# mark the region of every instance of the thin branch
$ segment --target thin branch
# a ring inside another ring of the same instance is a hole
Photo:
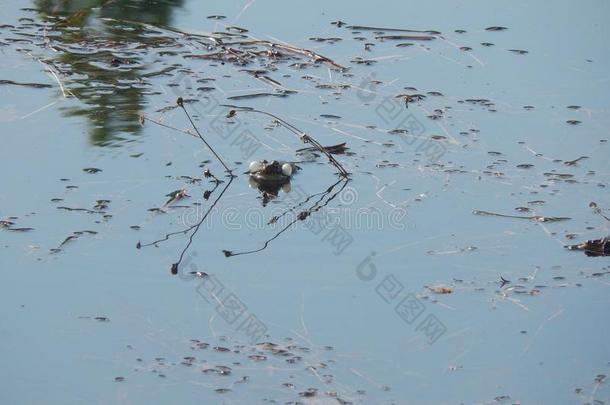
[[[177,262],[172,265],[171,270],[172,274],[177,274],[180,265],[186,252],[187,252],[193,241],[194,237],[199,230],[202,224],[207,217],[224,194],[231,184],[235,177],[236,176],[231,176],[230,180],[223,189],[217,198],[209,208],[208,210],[201,219],[194,227],[194,231],[192,232],[186,245],[182,251]]]
[[[329,160],[339,171],[342,177],[348,178],[349,174],[345,169],[332,155],[332,154],[317,141],[313,138],[291,124],[275,115],[271,113],[251,108],[228,106],[229,107],[233,107],[233,110],[229,112],[229,116],[234,116],[236,111],[247,112],[252,112],[270,116],[283,126],[298,136],[301,141],[313,145],[315,149],[324,154]]]
[[[245,255],[259,252],[267,248],[269,244],[287,230],[298,221],[304,220],[313,213],[318,211],[329,204],[333,199],[343,191],[349,180],[348,178],[341,178],[322,193],[314,194],[317,195],[321,194],[321,197],[310,207],[301,212],[289,223],[272,237],[265,242],[262,247],[253,250],[234,253],[234,252],[227,250],[222,250],[226,257]],[[336,192],[331,195],[330,194],[335,187],[343,181],[343,185]],[[331,196],[324,202],[324,198],[329,195]]]
[[[214,150],[211,146],[204,138],[199,131],[192,120],[185,107],[184,108],[184,103],[182,97],[177,98],[177,105],[181,107],[196,132],[198,136],[202,141],[215,156],[220,162],[224,167],[226,172],[233,177],[232,172],[220,157]]]
[[[163,122],[148,117],[143,114],[140,115],[140,120],[142,124],[146,121],[148,121],[165,128],[173,130],[196,138],[198,136],[186,130],[184,130],[162,123]]]
[[[139,241],[136,245],[137,249],[157,245],[158,243],[167,241],[173,236],[181,234],[186,234],[191,230],[197,227],[198,223],[185,229],[178,231],[168,233],[162,238],[148,243],[142,244]],[[210,192],[210,196],[218,187],[220,182],[214,182],[215,184],[214,188]],[[204,218],[205,220],[205,215]]]

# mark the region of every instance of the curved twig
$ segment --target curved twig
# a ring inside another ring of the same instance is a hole
[[[262,247],[253,250],[234,253],[234,252],[227,250],[222,250],[226,257],[245,255],[259,252],[267,248],[270,243],[277,238],[299,220],[304,220],[314,212],[318,211],[329,204],[345,187],[350,180],[347,178],[341,178],[323,192],[317,194],[322,194],[322,196],[309,208],[301,212],[289,223],[272,237],[265,242]],[[324,198],[329,195],[336,186],[342,182],[345,184],[325,201]]]
[[[298,136],[301,141],[311,144],[316,149],[325,155],[329,160],[339,171],[342,177],[348,178],[349,174],[341,164],[317,141],[309,135],[294,126],[286,121],[271,113],[253,108],[243,107],[238,107],[227,105],[222,106],[234,108],[229,112],[229,116],[234,116],[237,111],[246,112],[252,112],[270,116],[283,126]]]
[[[224,167],[227,173],[228,173],[232,176],[232,172],[220,157],[214,150],[211,146],[204,138],[199,131],[197,127],[196,127],[184,105],[184,102],[181,96],[177,100],[177,105],[182,108],[188,119],[196,132],[198,136],[201,140],[208,148],[220,162]]]

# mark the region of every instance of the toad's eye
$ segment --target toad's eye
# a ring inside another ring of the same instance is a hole
[[[284,163],[282,166],[282,173],[286,176],[291,176],[292,172],[292,165],[288,163]]]

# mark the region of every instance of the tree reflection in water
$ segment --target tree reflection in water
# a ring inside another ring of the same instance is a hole
[[[143,25],[170,26],[173,10],[182,6],[183,0],[140,1],[136,0],[36,0],[36,5],[40,18],[47,26],[45,34],[50,48],[58,52],[44,62],[52,65],[59,71],[67,89],[80,100],[80,104],[65,109],[64,113],[69,116],[86,116],[90,123],[90,140],[93,144],[102,146],[112,144],[140,131],[138,119],[139,112],[146,103],[144,97],[151,93],[147,79],[154,61],[148,49],[177,48],[176,42]]]

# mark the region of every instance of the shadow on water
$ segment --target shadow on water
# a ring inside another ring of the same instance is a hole
[[[66,108],[63,113],[68,116],[85,116],[90,124],[89,137],[93,144],[103,146],[124,138],[122,134],[130,135],[139,134],[138,113],[145,104],[144,96],[148,93],[148,86],[142,78],[146,76],[146,49],[164,46],[168,41],[161,37],[151,36],[142,24],[169,25],[172,19],[172,12],[183,4],[183,0],[169,0],[150,2],[128,0],[106,1],[99,0],[93,1],[78,0],[72,1],[50,0],[40,0],[35,3],[41,20],[45,23],[45,44],[58,53],[45,63],[53,66],[65,79],[66,91],[81,101],[80,105]]]
[[[228,250],[223,250],[224,255],[227,257],[252,254],[260,252],[266,249],[270,243],[279,237],[299,221],[305,221],[308,217],[324,208],[342,192],[350,180],[346,178],[341,178],[321,192],[310,195],[306,197],[301,201],[289,208],[281,214],[270,219],[269,224],[277,222],[279,218],[289,213],[295,213],[297,209],[303,206],[315,197],[319,197],[309,206],[304,208],[295,215],[293,219],[270,238],[266,240],[260,248],[236,252]]]

